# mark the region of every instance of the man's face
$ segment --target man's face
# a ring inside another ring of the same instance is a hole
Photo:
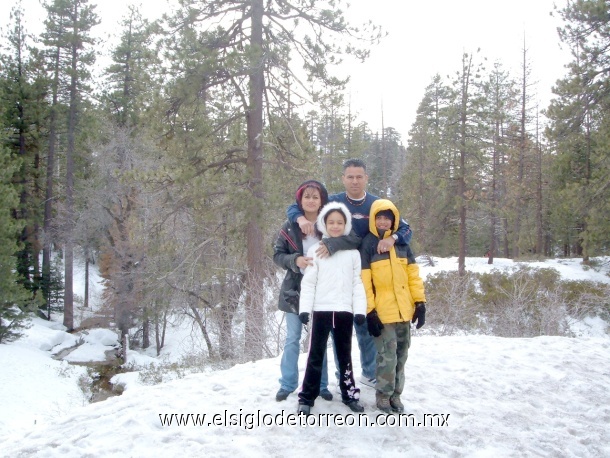
[[[360,199],[364,197],[365,189],[368,182],[368,176],[363,167],[347,167],[344,172],[342,179],[348,197],[355,199]]]

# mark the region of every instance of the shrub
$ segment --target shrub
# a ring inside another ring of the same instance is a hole
[[[473,300],[476,284],[474,274],[469,273],[461,278],[456,271],[438,272],[426,279],[426,300],[433,305],[429,310],[428,315],[434,324],[433,332],[442,335],[448,335],[463,331],[467,332],[479,330],[480,326],[477,310],[477,305]]]
[[[469,273],[461,278],[456,272],[442,272],[428,278],[426,282],[426,296],[431,305],[429,323],[432,332],[444,335],[462,332],[487,334],[506,337],[530,337],[544,335],[566,336],[571,334],[570,325],[574,320],[581,320],[588,315],[597,315],[607,320],[610,316],[610,287],[606,284],[583,281],[562,281],[558,272],[550,268],[536,269],[525,265],[508,272],[497,270],[481,274]]]

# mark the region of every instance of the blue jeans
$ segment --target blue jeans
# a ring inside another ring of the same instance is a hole
[[[358,344],[360,352],[360,357],[362,372],[363,376],[368,379],[373,379],[376,375],[376,363],[377,351],[373,337],[369,334],[367,324],[366,322],[361,325],[354,324]]]
[[[298,367],[298,360],[300,352],[300,343],[302,328],[302,324],[296,314],[290,313],[285,313],[286,323],[286,339],[280,366],[281,372],[281,377],[279,380],[281,388],[292,393],[298,386],[298,380],[299,376]],[[328,376],[327,359],[325,353],[323,363],[320,386],[320,391],[327,389],[328,383]]]

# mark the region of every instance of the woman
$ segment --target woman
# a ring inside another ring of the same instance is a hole
[[[300,288],[304,270],[312,262],[312,258],[304,255],[310,247],[317,243],[322,238],[320,233],[311,236],[305,236],[301,231],[298,224],[285,221],[274,245],[274,262],[287,271],[281,287],[279,298],[279,310],[286,312],[286,338],[281,363],[281,369],[280,388],[276,395],[276,401],[284,401],[298,386],[298,359],[300,352],[300,343],[302,328],[302,324],[298,316]],[[325,188],[319,181],[309,180],[299,186],[296,192],[296,203],[307,219],[315,223],[321,208],[328,202],[328,194]],[[326,358],[325,356],[321,380],[319,385],[320,395],[323,399],[330,401],[334,398],[328,389],[328,378]]]

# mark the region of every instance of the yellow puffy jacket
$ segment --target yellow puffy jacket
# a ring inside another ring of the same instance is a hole
[[[369,220],[369,232],[363,240],[360,248],[362,263],[362,278],[367,297],[367,313],[376,310],[382,323],[393,323],[410,321],[413,316],[416,302],[426,302],[424,284],[419,274],[419,266],[415,263],[409,245],[395,245],[389,252],[377,254],[377,246],[380,239],[390,237],[397,229],[400,221],[399,212],[391,201],[384,199],[379,199],[372,204]],[[378,212],[390,209],[394,215],[394,223],[393,228],[380,235],[375,224],[375,218]]]

